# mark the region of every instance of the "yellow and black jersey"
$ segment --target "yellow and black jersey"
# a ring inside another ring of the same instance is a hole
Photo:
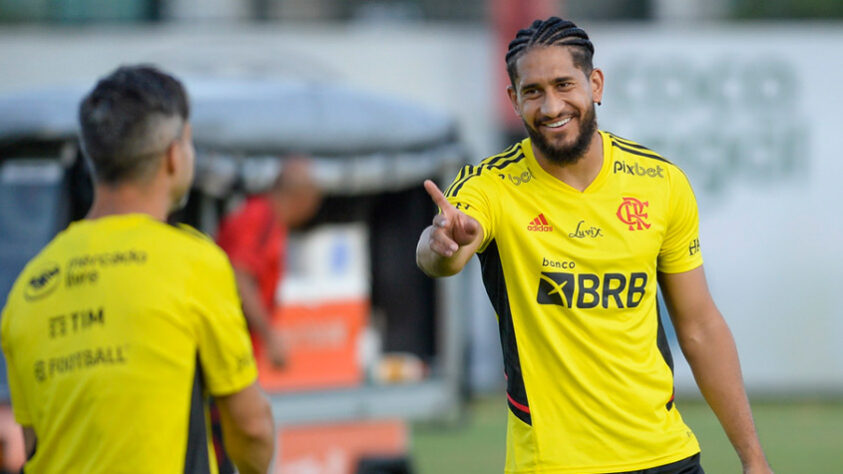
[[[701,266],[697,208],[689,182],[679,168],[643,146],[602,131],[603,169],[584,191],[577,190],[548,174],[536,161],[529,138],[474,166],[465,166],[445,193],[450,203],[479,221],[485,234],[478,254],[486,291],[497,314],[504,357],[509,412],[506,473],[599,473],[638,470],[679,460],[699,452],[699,445],[673,405],[672,361],[657,307],[657,272],[681,273]]]
[[[216,462],[210,450],[204,402],[208,395],[227,395],[241,390],[256,380],[256,368],[232,270],[224,253],[205,237],[192,229],[172,227],[143,214],[114,216],[76,222],[58,236],[27,265],[13,287],[2,315],[2,345],[6,356],[13,411],[19,424],[33,427],[38,439],[36,452],[26,466],[26,472],[144,473],[151,472],[216,472]]]

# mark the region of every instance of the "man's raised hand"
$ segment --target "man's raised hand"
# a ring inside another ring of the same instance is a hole
[[[433,181],[425,179],[424,187],[436,205],[440,208],[441,212],[433,217],[432,230],[429,235],[429,246],[436,254],[449,258],[462,247],[475,241],[481,232],[481,228],[478,222],[452,205]]]

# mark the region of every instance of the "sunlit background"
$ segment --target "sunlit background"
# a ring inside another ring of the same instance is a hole
[[[318,216],[293,238],[289,272],[277,294],[288,316],[280,325],[294,354],[289,368],[275,372],[263,363],[261,377],[280,427],[275,472],[293,474],[373,472],[464,473],[503,472],[506,409],[497,325],[474,263],[459,276],[432,283],[414,267],[415,241],[435,210],[419,185],[427,177],[446,185],[462,163],[474,163],[505,148],[524,133],[506,98],[503,56],[515,32],[537,18],[560,14],[586,29],[596,47],[594,63],[606,73],[606,92],[597,116],[601,128],[651,147],[687,171],[699,202],[702,246],[710,288],[735,335],[762,442],[776,472],[826,473],[843,471],[843,310],[837,297],[843,293],[843,220],[840,216],[843,137],[843,2],[835,0],[592,0],[588,1],[512,0],[0,0],[0,303],[26,260],[70,221],[83,216],[91,195],[74,136],[77,100],[99,78],[123,63],[151,62],[185,79],[194,102],[198,156],[197,181],[187,210],[179,217],[213,236],[222,213],[269,183],[280,159],[292,153],[311,155],[328,198]],[[702,442],[704,467],[711,473],[740,472],[737,458],[699,394],[673,336],[679,408]],[[0,414],[3,465],[9,472],[20,466],[22,453],[6,407]],[[0,396],[9,400],[4,376]]]

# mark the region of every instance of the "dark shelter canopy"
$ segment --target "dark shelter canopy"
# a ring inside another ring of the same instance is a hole
[[[259,191],[271,183],[280,166],[278,158],[293,154],[307,155],[314,160],[316,177],[328,195],[314,223],[363,222],[368,226],[372,276],[372,304],[387,316],[384,350],[414,352],[428,361],[434,356],[436,335],[434,326],[435,298],[433,283],[414,266],[414,246],[419,233],[436,209],[420,185],[424,178],[452,176],[465,155],[459,141],[455,121],[446,114],[400,100],[332,84],[238,79],[185,79],[191,99],[191,116],[197,153],[195,188],[182,219],[211,234],[225,202],[234,194]],[[82,165],[77,144],[77,117],[79,102],[92,85],[50,87],[0,96],[0,301],[0,305],[23,264],[72,220],[83,216],[90,202],[90,183]],[[0,376],[0,400],[6,387]]]
[[[347,86],[307,82],[235,79],[185,79],[191,98],[194,141],[199,150],[197,184],[218,195],[226,191],[218,186],[234,179],[237,173],[249,190],[265,185],[265,176],[273,171],[254,158],[273,158],[292,153],[307,154],[317,161],[317,174],[329,192],[344,194],[399,189],[441,172],[443,166],[453,166],[463,161],[454,120],[444,113],[403,101],[353,89]],[[76,116],[79,102],[89,88],[66,86],[21,92],[0,97],[0,151],[19,140],[61,141],[74,139],[77,128]],[[234,166],[227,162],[234,158]]]

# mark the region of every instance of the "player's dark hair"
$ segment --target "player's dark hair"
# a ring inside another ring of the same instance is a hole
[[[99,81],[93,90],[82,100],[79,111],[80,132],[83,151],[98,182],[113,184],[145,178],[153,170],[173,140],[181,137],[183,128],[189,117],[189,101],[184,87],[178,79],[149,65],[122,66]]]
[[[514,88],[517,76],[517,70],[516,66],[517,60],[531,48],[535,46],[569,46],[574,65],[583,71],[586,75],[590,74],[593,68],[592,60],[594,52],[594,47],[585,31],[570,21],[553,16],[545,20],[535,20],[528,28],[519,30],[515,37],[509,44],[505,60],[508,74]]]

